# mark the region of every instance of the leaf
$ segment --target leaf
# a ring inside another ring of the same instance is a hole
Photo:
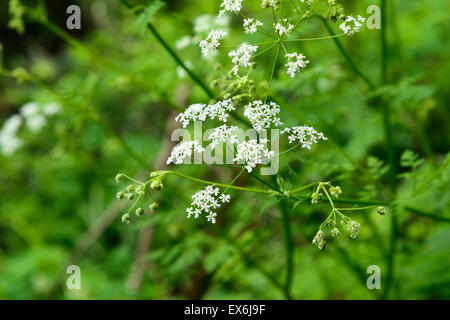
[[[147,6],[143,6],[137,20],[137,24],[140,29],[142,35],[146,30],[147,26],[151,19],[165,4],[163,1],[159,0],[152,0]]]

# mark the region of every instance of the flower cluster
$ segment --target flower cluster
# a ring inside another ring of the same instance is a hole
[[[275,125],[277,127],[283,124],[278,116],[280,109],[278,105],[274,102],[270,102],[267,104],[259,100],[257,100],[248,104],[244,112],[245,117],[247,117],[251,123],[255,130],[259,131],[270,128],[271,124]]]
[[[234,65],[231,71],[235,74],[233,75],[238,75],[239,67],[247,67],[252,64],[251,63],[252,54],[256,52],[258,47],[259,46],[254,46],[244,43],[237,49],[229,52],[229,56],[232,57],[232,62]]]
[[[352,16],[347,16],[346,20],[338,27],[348,36],[351,36],[358,32],[360,32],[362,26],[366,19],[358,15],[356,19]]]
[[[11,155],[23,146],[23,140],[17,136],[22,123],[32,132],[35,133],[39,132],[47,123],[48,118],[60,113],[61,107],[59,104],[54,102],[45,104],[42,106],[35,102],[30,102],[23,105],[20,109],[20,114],[14,115],[7,120],[5,122],[0,132],[0,149],[4,155]]]
[[[212,29],[205,40],[202,40],[199,45],[202,51],[203,56],[207,56],[210,52],[212,52],[217,49],[220,45],[220,44],[219,40],[226,36],[227,34],[226,32],[218,30]]]
[[[287,74],[291,76],[289,77],[294,77],[297,72],[306,67],[309,62],[303,54],[294,52],[295,53],[286,54],[287,61],[288,61],[286,65],[287,69]]]
[[[236,126],[231,126],[229,127],[225,124],[213,129],[211,133],[209,134],[208,139],[208,140],[212,142],[210,144],[212,148],[213,148],[220,143],[227,143],[234,144],[239,142],[236,135],[233,133],[239,128]]]
[[[247,18],[245,19],[244,20],[243,25],[245,33],[250,34],[252,34],[256,32],[258,27],[263,25],[264,24],[260,21],[256,19],[251,18]]]
[[[290,21],[286,18],[282,20],[281,23],[279,22],[274,25],[275,30],[280,36],[284,34],[284,35],[288,36],[292,31],[294,27],[294,25],[290,23]]]
[[[312,144],[318,143],[318,140],[328,140],[321,132],[317,132],[314,128],[307,126],[298,126],[286,128],[281,132],[282,134],[289,133],[288,140],[289,138],[289,143],[296,142],[300,143],[302,148],[311,149]]]
[[[185,128],[189,125],[190,121],[205,121],[207,118],[214,119],[216,118],[223,122],[227,122],[229,114],[227,112],[235,110],[231,99],[226,99],[215,103],[210,105],[200,104],[194,104],[189,106],[184,112],[179,114],[175,119],[176,122],[181,122],[183,127]]]
[[[187,218],[189,218],[193,215],[197,219],[204,211],[207,215],[206,217],[208,221],[212,223],[216,223],[216,217],[217,215],[214,210],[221,207],[221,203],[225,203],[230,201],[230,196],[223,193],[219,196],[219,189],[213,185],[210,185],[205,188],[196,192],[192,197],[193,200],[190,207],[186,209],[187,214]]]
[[[269,8],[278,9],[279,3],[280,5],[280,0],[262,0],[262,8]]]
[[[220,6],[220,8],[222,8],[219,13],[219,17],[221,17],[224,13],[229,12],[239,13],[241,11],[242,7],[242,1],[244,0],[224,0]]]
[[[274,156],[274,151],[268,151],[266,146],[267,140],[265,139],[260,139],[260,142],[254,139],[250,140],[241,142],[237,147],[237,151],[236,156],[234,160],[239,163],[246,163],[245,169],[250,172],[259,164],[265,164],[269,162],[271,157]]]
[[[192,157],[193,151],[199,152],[203,152],[205,150],[204,149],[197,140],[193,140],[195,141],[184,141],[175,146],[172,151],[170,156],[167,160],[167,164],[173,163],[178,165],[183,163],[184,159]]]

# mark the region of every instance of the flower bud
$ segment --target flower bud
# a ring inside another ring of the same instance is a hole
[[[334,227],[331,231],[331,235],[334,237],[338,237],[340,234],[340,233],[339,229],[335,227],[335,229]]]
[[[127,193],[126,196],[128,199],[129,200],[134,200],[135,196],[133,193]]]
[[[144,208],[143,210],[140,206],[139,208],[137,208],[135,212],[136,216],[142,216],[144,213]]]
[[[122,223],[124,223],[129,224],[131,220],[130,216],[127,212],[127,214],[122,215]]]
[[[377,209],[377,213],[381,215],[385,215],[386,213],[386,211],[385,207],[381,206],[380,205]]]
[[[163,184],[161,179],[160,178],[156,178],[158,179],[153,180],[150,185],[150,189],[157,190],[159,190],[163,188]]]
[[[125,178],[124,174],[120,173],[115,176],[115,180],[118,184],[119,183],[123,182],[124,176]]]
[[[117,193],[116,196],[117,199],[124,199],[124,192],[121,191]]]
[[[158,203],[155,202],[155,203],[150,204],[149,207],[150,212],[152,213],[159,207]]]
[[[127,189],[125,189],[129,192],[133,192],[135,189],[136,188],[132,185],[127,186]]]

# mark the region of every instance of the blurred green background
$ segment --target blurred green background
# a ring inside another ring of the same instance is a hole
[[[190,45],[184,36],[205,38],[221,1],[169,0],[154,16],[136,15],[118,1],[76,1],[82,12],[82,30],[66,30],[66,9],[73,1],[22,1],[33,13],[23,15],[24,29],[21,34],[7,26],[12,16],[8,11],[8,1],[0,2],[0,38],[3,70],[0,79],[0,129],[28,103],[34,102],[41,108],[57,102],[62,111],[30,126],[23,123],[17,131],[16,151],[0,153],[0,299],[283,299],[287,297],[277,283],[283,282],[286,272],[286,253],[279,205],[275,199],[231,191],[232,203],[219,215],[217,228],[209,228],[205,222],[186,220],[185,211],[192,194],[203,186],[171,176],[158,196],[159,210],[126,226],[119,221],[128,204],[114,199],[119,188],[113,178],[119,172],[145,179],[150,169],[163,169],[171,146],[170,133],[177,127],[172,118],[189,103],[208,102],[208,97],[176,64],[145,26],[149,20],[180,56],[208,84],[231,69],[226,53],[204,61],[197,45]],[[347,199],[394,201],[396,205],[384,218],[371,209],[351,216],[361,223],[361,238],[331,240],[326,251],[320,251],[310,242],[329,210],[327,206],[312,207],[308,202],[288,207],[294,247],[293,299],[450,299],[449,126],[450,76],[450,2],[443,0],[415,1],[387,0],[388,83],[371,91],[353,72],[331,39],[289,44],[292,50],[299,48],[312,62],[293,80],[283,72],[283,60],[278,63],[271,94],[286,101],[299,117],[282,108],[281,117],[286,125],[302,125],[301,118],[325,133],[333,142],[321,143],[308,152],[299,149],[282,157],[280,177],[297,187],[318,180],[334,179],[342,188]],[[380,30],[365,30],[351,38],[339,38],[341,44],[373,83],[380,84]],[[391,194],[387,170],[386,141],[379,101],[388,104],[395,148],[394,160],[397,165],[396,194]],[[228,183],[236,173],[228,169],[196,165],[173,168],[193,176]],[[299,39],[329,35],[320,20],[311,19],[297,31]],[[67,290],[65,269],[73,263],[81,267],[82,290]],[[382,290],[368,290],[366,285],[368,265],[381,266]],[[346,13],[366,15],[366,7],[381,1],[348,1],[342,1]],[[229,14],[230,44],[242,43],[241,18]],[[264,81],[272,57],[270,53],[258,56],[255,80]],[[255,16],[261,11],[259,1],[245,1],[245,11]],[[246,175],[238,183],[265,187]],[[47,20],[40,20],[39,4],[45,4]],[[395,215],[395,230],[392,234],[392,211]],[[133,1],[133,5],[148,3]]]

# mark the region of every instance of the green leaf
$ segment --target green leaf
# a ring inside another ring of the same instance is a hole
[[[140,29],[142,35],[146,30],[147,26],[151,19],[165,4],[163,1],[159,0],[151,0],[149,4],[147,6],[143,6],[137,20],[137,24]]]

